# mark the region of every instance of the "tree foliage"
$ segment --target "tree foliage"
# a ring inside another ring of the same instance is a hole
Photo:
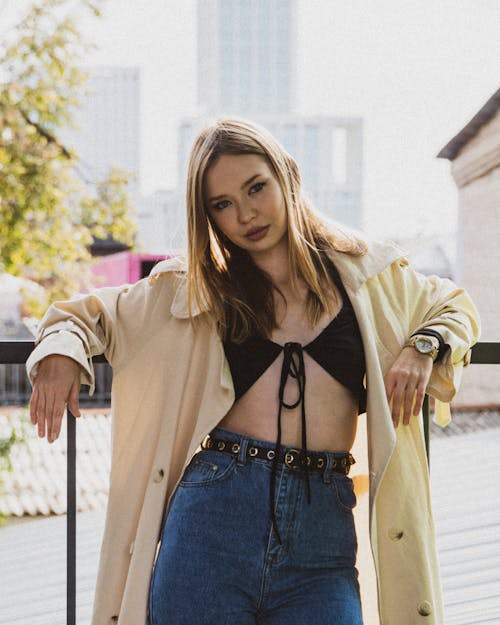
[[[77,25],[78,15],[69,13],[68,9],[89,10],[99,17],[101,3],[82,0],[72,3],[67,0],[44,0],[32,6],[0,48],[0,270],[31,279],[46,287],[50,300],[66,297],[80,288],[89,288],[91,257],[88,248],[94,238],[110,237],[132,247],[136,228],[133,218],[133,209],[128,191],[129,175],[122,170],[112,169],[106,179],[89,183],[82,178],[78,155],[75,150],[61,142],[62,131],[72,125],[72,114],[81,103],[88,74],[80,67],[92,45],[84,41]]]

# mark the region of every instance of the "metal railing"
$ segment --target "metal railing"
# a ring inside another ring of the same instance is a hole
[[[26,405],[29,401],[31,394],[31,386],[29,382],[24,364],[0,364],[0,406],[16,406]],[[111,394],[112,372],[110,365],[104,361],[96,364],[94,368],[95,382],[95,391],[92,397],[87,394],[83,394],[81,398],[81,406],[85,407],[109,405],[111,400]]]
[[[75,625],[76,619],[76,420],[68,409],[67,430],[67,625]],[[0,365],[23,365],[34,348],[34,341],[22,340],[13,340],[5,341],[0,339]],[[471,364],[500,364],[500,342],[484,342],[476,344],[472,350]],[[430,457],[429,426],[429,402],[427,396],[424,403],[423,419],[427,457],[429,462]],[[106,363],[104,356],[97,356],[93,358],[93,363]]]

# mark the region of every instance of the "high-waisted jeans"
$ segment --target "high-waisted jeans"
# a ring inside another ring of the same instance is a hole
[[[161,544],[151,581],[149,603],[150,625],[362,625],[358,575],[355,565],[357,546],[352,510],[356,502],[352,479],[331,469],[334,453],[328,453],[327,468],[323,473],[310,472],[311,503],[307,502],[305,472],[280,465],[276,477],[275,512],[282,544],[278,542],[272,527],[269,499],[271,461],[246,457],[247,446],[255,444],[273,449],[275,444],[253,440],[217,427],[212,433],[214,437],[241,443],[238,456],[215,450],[201,450],[191,459],[173,496],[162,532]]]

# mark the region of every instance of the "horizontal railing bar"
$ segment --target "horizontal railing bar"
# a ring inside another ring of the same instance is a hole
[[[16,340],[5,340],[0,338],[0,364],[24,364],[34,347],[34,341],[22,339]],[[471,359],[471,364],[500,364],[500,342],[479,342],[472,348]],[[102,355],[93,356],[94,363],[106,363],[107,359]]]
[[[0,364],[24,364],[35,347],[34,341],[30,340],[4,340],[0,338]],[[107,361],[104,355],[97,355],[92,357],[93,363],[106,363]]]
[[[479,342],[472,348],[471,357],[471,364],[500,364],[500,342]]]

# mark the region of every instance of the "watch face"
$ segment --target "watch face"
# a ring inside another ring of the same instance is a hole
[[[418,351],[422,353],[426,354],[430,353],[433,349],[433,345],[431,340],[424,338],[418,338],[415,342],[415,346],[417,350]]]

